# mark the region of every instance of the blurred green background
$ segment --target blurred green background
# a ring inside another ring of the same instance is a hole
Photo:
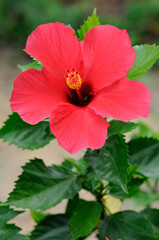
[[[79,28],[80,24],[90,15],[95,7],[97,8],[97,14],[100,16],[101,24],[112,24],[122,29],[125,28],[127,29],[133,44],[146,43],[153,43],[159,41],[159,0],[95,0],[21,0],[0,0],[0,45],[5,45],[9,43],[19,44],[24,47],[27,36],[39,25],[45,23],[59,21],[69,25],[70,23],[73,28]]]

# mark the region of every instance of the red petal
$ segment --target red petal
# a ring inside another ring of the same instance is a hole
[[[107,129],[109,125],[103,118],[97,115],[90,109],[86,107],[80,107],[67,103],[59,104],[56,109],[52,113],[50,120],[50,124],[51,132],[55,135],[60,146],[66,150],[71,153],[75,153],[80,150],[86,148],[96,149],[100,148],[104,145],[107,133]]]
[[[131,81],[127,78],[123,78],[110,86],[100,90],[89,105],[89,107],[93,110],[98,114],[104,117],[109,117],[114,118],[120,120],[127,121],[140,117],[147,117],[149,113],[151,96],[147,87],[147,86],[142,83],[138,81]]]
[[[84,41],[81,45],[83,50],[83,56],[85,67],[85,81],[90,82],[94,91],[102,88],[111,84],[115,81],[120,79],[126,76],[129,69],[131,68],[135,58],[135,52],[131,45],[129,37],[126,30],[121,30],[113,26],[109,25],[102,25],[92,28],[86,35]]]
[[[25,50],[30,55],[37,59],[43,64],[44,68],[54,75],[61,76],[63,77],[66,73],[66,69],[76,68],[79,72],[81,61],[81,52],[80,45],[78,39],[74,35],[73,30],[65,25],[57,22],[58,23],[52,23],[41,25],[28,37]]]
[[[44,119],[50,116],[51,113],[56,106],[56,104],[63,101],[67,101],[66,98],[66,90],[62,81],[56,77],[55,79],[53,76],[43,74],[40,70],[30,69],[20,74],[16,79],[15,78],[12,95],[10,100],[12,112],[16,112],[20,115],[23,120],[31,124],[35,124]]]

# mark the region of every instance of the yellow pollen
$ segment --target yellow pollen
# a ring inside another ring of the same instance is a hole
[[[82,81],[80,75],[79,76],[78,72],[72,72],[68,73],[65,77],[66,77],[66,82],[69,87],[69,88],[74,89],[79,89],[81,87]]]

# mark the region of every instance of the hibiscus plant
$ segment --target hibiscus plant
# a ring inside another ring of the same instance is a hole
[[[157,191],[157,183],[159,176],[159,144],[158,135],[138,121],[132,122],[131,120],[141,117],[148,117],[150,107],[151,95],[146,85],[138,80],[150,69],[159,57],[159,46],[153,45],[140,45],[132,47],[127,31],[119,29],[110,25],[101,25],[95,11],[77,31],[61,23],[50,23],[41,25],[28,37],[25,49],[26,53],[33,57],[31,63],[24,66],[18,66],[23,71],[15,78],[10,104],[13,112],[0,130],[0,138],[23,149],[33,150],[43,147],[56,138],[60,146],[72,154],[83,149],[83,157],[78,160],[71,158],[65,158],[61,165],[55,165],[47,166],[42,159],[31,159],[25,166],[6,202],[0,202],[0,240],[7,240],[72,240],[85,239],[95,231],[96,239],[123,240],[159,240],[159,209],[151,208],[151,203],[159,199]],[[35,229],[26,235],[21,234],[19,227],[7,222],[22,213],[26,209],[30,209],[30,213],[36,223]],[[142,211],[121,210],[121,205],[125,199],[132,200],[139,205],[143,205]],[[57,205],[64,199],[68,199],[65,214],[52,214],[45,211]],[[95,200],[87,201],[80,197],[81,188],[91,193]],[[143,183],[150,190],[142,190]],[[137,129],[127,137],[126,133],[130,132]]]

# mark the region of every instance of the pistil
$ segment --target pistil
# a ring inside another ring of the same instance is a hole
[[[74,89],[76,90],[78,97],[81,103],[83,103],[84,100],[80,91],[79,88]]]
[[[72,68],[71,72],[68,68],[66,71],[68,73],[65,75],[66,81],[67,84],[70,89],[74,89],[76,92],[80,103],[82,104],[84,101],[84,100],[80,91],[80,88],[82,84],[82,81],[80,76],[78,72],[75,68]]]

